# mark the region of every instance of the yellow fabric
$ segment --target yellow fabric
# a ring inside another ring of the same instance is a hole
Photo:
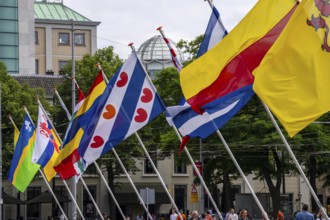
[[[219,43],[212,49],[180,71],[180,79],[183,93],[187,100],[197,94],[202,90],[206,88],[214,82],[218,77],[221,71],[226,65],[231,60],[237,55],[252,44],[261,38],[275,26],[292,8],[297,1],[291,0],[259,0],[257,4],[254,7],[236,27]]]
[[[307,19],[310,20],[312,16],[316,17],[320,16],[320,12],[316,7],[313,0],[304,0],[298,7],[281,35],[271,49],[267,54],[258,68],[254,71],[255,81],[253,89],[258,95],[269,107],[282,124],[291,137],[322,115],[330,110],[330,76],[329,72],[330,52],[323,51],[321,48],[325,38],[325,28],[320,28],[317,30],[307,24]],[[329,26],[329,19],[323,16]]]
[[[20,132],[16,126],[17,125],[13,124],[14,128],[14,146],[15,148],[19,137]]]
[[[59,152],[55,150],[52,156],[48,162],[43,169],[46,178],[49,182],[53,177],[55,177],[57,173],[54,169],[54,166],[56,166],[59,155]],[[61,145],[61,144],[55,132],[54,133],[54,129],[52,129],[51,132],[58,147],[62,146]]]

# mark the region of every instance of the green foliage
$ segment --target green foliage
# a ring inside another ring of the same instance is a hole
[[[21,85],[9,74],[7,72],[6,66],[0,61],[0,73],[1,95],[2,124],[3,164],[2,162],[4,176],[5,176],[9,168],[14,149],[13,142],[13,136],[14,132],[13,126],[8,118],[9,114],[11,116],[19,130],[21,127],[25,113],[23,107],[26,107],[30,114],[33,121],[37,122],[37,117],[38,105],[36,99],[38,97],[46,110],[52,111],[51,110],[49,103],[45,100],[44,95],[44,91],[40,89],[32,89],[26,85]]]

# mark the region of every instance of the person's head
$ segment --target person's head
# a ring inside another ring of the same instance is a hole
[[[241,212],[241,216],[243,219],[247,217],[247,210],[243,209]]]
[[[303,204],[302,209],[302,211],[308,211],[309,206],[307,205],[309,204]]]
[[[172,208],[171,210],[172,214],[176,213],[176,212],[175,208]]]
[[[236,213],[235,212],[234,208],[230,208],[230,211],[228,211],[232,214]]]
[[[191,215],[192,215],[193,218],[197,218],[198,216],[198,212],[195,210],[194,210]]]

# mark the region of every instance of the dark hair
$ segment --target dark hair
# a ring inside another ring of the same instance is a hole
[[[303,204],[302,209],[304,211],[308,211],[309,206],[307,205],[309,204]]]

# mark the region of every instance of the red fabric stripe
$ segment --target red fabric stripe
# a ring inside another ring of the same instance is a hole
[[[230,93],[245,86],[252,84],[254,80],[252,73],[255,68],[258,67],[263,58],[268,51],[276,40],[286,25],[296,8],[298,4],[298,2],[283,19],[269,31],[265,36],[254,43],[240,53],[235,57],[224,67],[220,73],[218,78],[208,87],[201,91],[196,95],[187,100],[187,101],[197,113],[203,113],[202,107],[206,104]],[[220,56],[219,59],[223,59]]]
[[[168,45],[169,41],[168,39],[164,37],[165,42],[166,42]]]
[[[176,57],[176,54],[173,48],[171,48],[170,51],[173,57]]]
[[[95,79],[90,89],[89,88],[88,96],[98,84],[102,83],[104,79],[103,78],[102,73],[102,69],[100,69],[98,74]]]
[[[183,137],[182,140],[181,145],[180,143],[180,148],[178,153],[179,157],[180,155],[186,146],[189,140],[190,140],[190,136],[187,135]]]
[[[81,88],[77,86],[78,94],[78,99],[77,103],[78,103],[84,99],[85,97],[81,89],[79,89]]]
[[[76,175],[77,175],[76,171],[73,165],[75,163],[80,160],[81,157],[80,156],[76,148],[70,155],[63,160],[60,164],[55,167],[54,166],[55,171],[59,174],[62,180],[68,179]]]

